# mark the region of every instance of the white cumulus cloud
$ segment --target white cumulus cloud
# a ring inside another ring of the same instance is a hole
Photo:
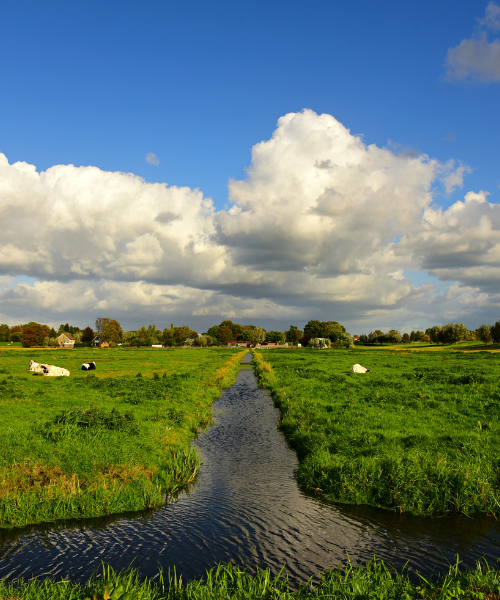
[[[135,175],[61,164],[39,173],[34,166],[22,162],[11,164],[0,154],[0,314],[15,320],[67,321],[91,323],[98,316],[113,316],[131,326],[150,321],[201,323],[200,330],[224,317],[254,321],[332,319],[365,327],[397,326],[409,319],[438,322],[458,313],[483,314],[497,310],[500,278],[500,210],[484,193],[467,193],[464,200],[444,210],[434,204],[433,191],[440,180],[449,192],[461,186],[470,167],[451,160],[444,164],[421,155],[367,145],[333,117],[307,110],[282,116],[271,138],[254,145],[246,179],[229,183],[230,208],[216,212],[212,202],[198,190],[148,183]],[[443,292],[430,283],[414,286],[405,275],[405,270],[426,272],[450,283]],[[12,277],[25,276],[16,283]]]

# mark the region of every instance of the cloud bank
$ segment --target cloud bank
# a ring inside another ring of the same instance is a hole
[[[445,211],[433,203],[436,188],[448,193],[461,186],[470,169],[464,164],[446,163],[366,144],[331,116],[307,110],[282,116],[271,138],[254,146],[246,179],[229,183],[230,207],[220,211],[198,190],[149,183],[132,174],[103,171],[95,167],[55,166],[42,173],[26,163],[11,164],[0,154],[0,212],[3,232],[0,241],[0,317],[5,323],[33,318],[49,322],[92,320],[103,314],[119,318],[130,327],[152,320],[160,326],[178,320],[207,326],[225,317],[253,322],[288,321],[303,323],[311,318],[336,319],[358,328],[442,321],[449,319],[481,320],[497,313],[500,290],[500,207],[489,201],[487,192],[469,193]],[[405,274],[421,271],[446,283],[441,286],[428,281],[415,286]]]

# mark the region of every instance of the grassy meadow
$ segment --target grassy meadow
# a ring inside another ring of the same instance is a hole
[[[500,354],[487,352],[457,352],[455,347],[440,347],[441,351],[376,349],[358,348],[346,350],[273,349],[255,353],[256,370],[261,385],[269,389],[281,411],[280,427],[301,460],[296,478],[303,489],[327,500],[355,504],[366,504],[418,515],[444,515],[454,513],[500,512]],[[356,362],[372,370],[366,374],[353,374],[348,371]]]
[[[221,390],[234,382],[244,352],[214,349],[190,350],[118,349],[50,349],[46,350],[2,349],[0,360],[0,408],[2,416],[2,443],[0,447],[0,527],[6,528],[65,518],[91,517],[158,506],[164,501],[166,494],[173,494],[194,479],[200,467],[200,457],[190,445],[191,437],[212,421],[211,404]],[[28,371],[29,359],[66,368],[72,373],[70,377],[45,377]],[[96,361],[97,371],[80,371],[82,362]]]
[[[173,572],[161,573],[158,580],[141,580],[137,571],[132,570],[116,573],[110,568],[104,568],[102,577],[93,579],[82,585],[65,580],[57,581],[51,580],[7,583],[0,581],[0,600],[222,600],[249,600],[253,599],[284,600],[313,600],[317,599],[346,600],[437,600],[468,599],[496,600],[500,599],[500,579],[498,571],[484,563],[478,563],[474,570],[462,572],[458,564],[450,566],[449,572],[440,577],[426,579],[422,577],[409,579],[408,573],[395,571],[380,561],[372,560],[369,564],[355,568],[350,563],[337,569],[322,573],[318,581],[308,580],[296,590],[283,575],[273,577],[269,570],[259,570],[253,575],[231,564],[226,566],[221,565],[209,571],[203,579],[185,582]]]

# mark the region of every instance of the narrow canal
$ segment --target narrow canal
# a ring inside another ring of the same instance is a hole
[[[294,479],[297,458],[277,428],[278,412],[267,392],[258,388],[256,378],[250,365],[243,365],[235,384],[213,404],[215,423],[199,436],[195,444],[205,459],[200,475],[191,490],[180,495],[177,501],[152,512],[40,526],[0,534],[0,576],[11,578],[38,576],[64,577],[83,582],[104,562],[119,570],[133,564],[143,576],[156,577],[159,568],[174,567],[187,579],[204,575],[205,571],[220,562],[231,562],[244,566],[270,566],[275,573],[285,564],[291,580],[298,581],[337,565],[349,556],[353,563],[370,560],[375,555],[401,568],[408,560],[411,568],[422,573],[445,571],[457,552],[467,567],[483,556],[494,563],[500,554],[500,524],[492,517],[432,519],[401,516],[377,509],[326,504],[300,491]]]

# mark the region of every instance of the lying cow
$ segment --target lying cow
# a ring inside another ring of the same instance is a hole
[[[370,370],[364,367],[363,367],[359,364],[355,364],[350,370],[350,372],[357,373],[366,373],[370,371]]]
[[[37,373],[43,373],[43,365],[34,361],[35,360],[30,360],[29,367],[29,371],[31,371]]]
[[[81,370],[87,371],[90,370],[96,370],[96,363],[94,362],[89,362],[91,363],[86,363],[82,364]]]
[[[70,372],[66,369],[51,365],[41,365],[43,372],[44,376],[70,376]]]

